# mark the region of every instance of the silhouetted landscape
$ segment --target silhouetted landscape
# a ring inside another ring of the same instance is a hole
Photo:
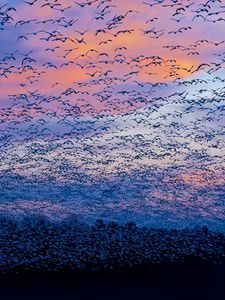
[[[185,293],[182,299],[203,299],[210,299],[214,297],[221,300],[225,293],[224,279],[225,273],[225,236],[217,232],[211,232],[205,227],[192,230],[171,230],[151,228],[139,228],[132,222],[122,225],[113,222],[106,224],[100,219],[92,226],[85,225],[72,218],[59,223],[50,222],[45,217],[34,217],[19,221],[5,218],[0,219],[1,227],[0,233],[2,245],[0,259],[1,263],[0,292],[5,297],[31,297],[35,299],[48,298],[60,299],[60,297],[74,297],[74,299],[86,299],[93,298],[106,299],[122,298],[126,297],[130,299],[144,299],[149,292],[148,298],[155,297],[167,297],[167,299],[179,299],[181,293]]]

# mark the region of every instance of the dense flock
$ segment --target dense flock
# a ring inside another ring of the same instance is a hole
[[[224,138],[225,84],[225,41],[224,37],[225,7],[223,0],[84,0],[80,1],[66,0],[13,0],[0,3],[0,216],[12,216],[18,218],[22,215],[42,214],[52,219],[60,221],[72,214],[80,215],[90,227],[96,218],[117,222],[133,220],[139,226],[189,229],[194,226],[206,226],[210,229],[224,232],[225,212],[224,181],[225,160]],[[17,230],[3,244],[3,263],[15,265],[23,260],[38,264],[49,256],[49,261],[57,262],[57,251],[62,252],[62,264],[70,259],[69,251],[73,249],[62,242],[55,253],[54,225],[48,227],[52,234],[46,242],[50,252],[43,246],[39,258],[35,253],[37,237],[25,239],[25,234]],[[124,227],[119,227],[112,236],[107,224],[105,233],[107,237],[99,247],[103,247],[99,260],[110,256],[106,244],[120,240]],[[84,251],[87,258],[91,248],[95,255],[98,248],[88,246],[89,240],[93,244],[94,226],[89,231],[80,233],[84,248],[76,251]],[[150,239],[143,238],[143,245],[149,243],[145,250],[140,250],[140,260],[147,255],[145,251],[161,251],[161,242],[152,248]],[[191,233],[183,231],[184,239],[180,233],[173,232],[182,245],[190,240]],[[196,245],[207,249],[216,253],[220,248],[212,248],[208,242]],[[149,233],[141,229],[135,229],[137,236],[143,237]],[[72,231],[56,237],[60,240],[69,237]],[[176,248],[182,251],[194,251],[191,246]],[[77,255],[79,265],[84,266],[85,262]],[[13,258],[11,244],[18,250]],[[126,243],[131,252],[130,234]],[[136,243],[135,251],[139,254],[140,244]],[[156,233],[161,237],[161,231],[157,228]],[[207,237],[200,230],[200,237]],[[156,254],[152,254],[152,259],[156,260]]]
[[[195,230],[172,230],[141,227],[137,227],[133,221],[123,225],[114,222],[106,223],[102,220],[97,220],[95,224],[91,226],[80,223],[77,219],[72,217],[59,223],[50,221],[43,217],[32,216],[34,218],[25,218],[19,221],[14,219],[6,218],[0,218],[0,226],[1,248],[0,257],[0,268],[3,273],[17,273],[45,271],[52,271],[52,272],[65,270],[82,271],[125,270],[137,267],[148,267],[154,264],[173,263],[179,263],[183,262],[189,258],[201,260],[206,260],[210,263],[225,263],[225,236],[221,233],[209,231],[206,227],[195,228]]]

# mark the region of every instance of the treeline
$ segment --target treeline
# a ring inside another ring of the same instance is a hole
[[[137,227],[133,221],[123,225],[114,222],[106,223],[102,220],[97,220],[95,224],[89,225],[79,222],[75,216],[59,222],[49,220],[43,217],[34,216],[17,220],[5,217],[0,217],[0,268],[2,272],[38,270],[56,271],[64,269],[75,270],[118,270],[140,266],[147,266],[151,264],[155,264],[177,262],[185,261],[188,257],[197,258],[215,263],[225,263],[225,238],[224,234],[209,231],[207,227],[197,228],[193,230],[170,230],[159,228],[155,228]]]

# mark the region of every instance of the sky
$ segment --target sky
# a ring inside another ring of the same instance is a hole
[[[214,228],[224,230],[224,218],[223,214],[225,203],[224,149],[225,43],[224,33],[225,13],[225,2],[219,0],[199,1],[186,0],[130,1],[108,0],[103,1],[39,0],[17,1],[4,1],[0,6],[0,168],[0,213],[5,214],[23,215],[35,211],[56,219],[74,213],[90,221],[98,218],[113,219],[121,222],[132,219],[141,225],[158,226],[176,226],[180,227],[206,224]]]

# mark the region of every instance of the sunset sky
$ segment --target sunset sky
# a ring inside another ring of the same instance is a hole
[[[140,1],[98,0],[79,2],[68,0],[35,0],[20,1],[14,0],[0,5],[0,166],[0,182],[2,190],[0,194],[0,213],[26,213],[33,209],[55,217],[67,215],[74,212],[88,219],[99,217],[126,220],[132,218],[141,224],[156,225],[160,222],[164,225],[170,223],[178,226],[203,223],[220,228],[224,227],[224,217],[221,211],[225,208],[224,197],[225,178],[224,169],[224,152],[225,42],[224,30],[225,20],[225,5],[222,1],[162,0]]]

